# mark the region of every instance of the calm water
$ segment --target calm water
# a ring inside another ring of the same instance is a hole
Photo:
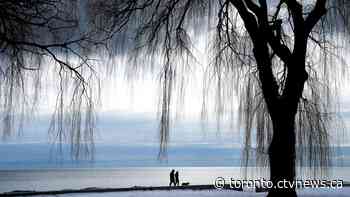
[[[0,171],[0,192],[7,192],[15,190],[50,190],[73,189],[77,189],[89,187],[120,187],[143,186],[160,186],[168,184],[168,178],[171,167],[151,167],[147,168],[125,168],[103,169],[68,169],[36,170],[4,170]],[[238,167],[176,167],[180,174],[180,181],[190,182],[192,184],[212,184],[216,177],[234,178],[237,179],[244,177],[244,172]],[[329,176],[332,179],[341,179],[346,181],[350,181],[350,167],[341,167],[332,169]],[[254,178],[260,177],[258,171],[250,169],[247,177]],[[265,172],[260,172],[260,175],[267,177]]]

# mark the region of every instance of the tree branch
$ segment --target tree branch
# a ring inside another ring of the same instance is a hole
[[[327,11],[326,6],[326,1],[328,0],[317,0],[317,1],[314,8],[311,12],[307,17],[305,21],[306,31],[307,34],[309,34],[320,19],[321,17],[325,15]]]
[[[262,19],[256,19],[252,12],[248,11],[248,10],[245,4],[242,0],[231,0],[230,2],[235,6],[242,19],[247,30],[253,43],[254,47],[253,52],[257,63],[257,67],[259,72],[259,77],[260,79],[265,100],[269,109],[270,110],[274,110],[273,105],[275,105],[277,100],[279,96],[278,90],[278,86],[272,70],[272,65],[271,61],[269,57],[269,49],[268,49],[266,37],[264,36],[267,32],[268,22]],[[259,11],[255,6],[254,8],[258,13],[258,18],[261,13],[263,18],[264,11]],[[262,20],[259,27],[257,20]],[[254,4],[247,3],[251,6]],[[273,111],[270,113],[274,113]]]
[[[243,20],[245,24],[245,26],[248,32],[254,43],[259,39],[258,29],[258,25],[257,21],[254,16],[251,12],[250,13],[242,0],[230,0],[230,1],[236,8]]]

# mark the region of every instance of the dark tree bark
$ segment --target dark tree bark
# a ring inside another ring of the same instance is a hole
[[[290,112],[282,108],[277,110],[276,117],[272,117],[273,127],[273,138],[271,143],[269,147],[269,151],[270,173],[270,178],[274,185],[274,187],[283,185],[283,187],[288,186],[286,187],[292,186],[289,188],[275,188],[271,189],[268,196],[270,197],[275,196],[296,196],[295,188],[293,185],[278,183],[287,181],[291,183],[295,178],[295,154],[296,156],[295,147],[295,140],[294,121],[294,117],[290,117],[289,114]]]
[[[295,186],[292,185],[296,175],[295,168],[296,151],[295,150],[296,141],[295,132],[295,118],[299,101],[302,95],[303,87],[307,77],[302,74],[293,75],[292,72],[287,80],[287,86],[283,95],[278,95],[276,82],[273,79],[271,68],[270,66],[265,66],[271,64],[267,50],[266,51],[267,45],[262,44],[262,46],[266,46],[255,50],[255,56],[258,63],[260,81],[262,81],[262,87],[265,100],[266,101],[273,126],[273,138],[268,150],[270,169],[270,178],[275,187],[270,190],[268,195],[269,197],[280,196],[296,196]],[[306,58],[288,63],[294,66],[299,63],[304,64]],[[279,188],[281,186],[284,188]]]

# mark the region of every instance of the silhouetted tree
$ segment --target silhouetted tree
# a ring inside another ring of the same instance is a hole
[[[43,80],[43,71],[50,65],[56,65],[59,85],[56,109],[52,119],[50,131],[59,142],[68,139],[72,145],[72,153],[78,157],[83,149],[89,153],[93,150],[92,143],[95,119],[93,89],[86,81],[92,82],[97,77],[89,58],[95,46],[101,44],[95,40],[113,41],[113,53],[129,53],[128,49],[132,49],[136,66],[130,66],[131,75],[136,75],[137,69],[155,65],[161,65],[160,145],[160,156],[164,155],[169,138],[171,107],[175,91],[182,95],[190,69],[198,64],[193,41],[199,41],[198,37],[205,37],[210,40],[208,54],[211,58],[204,83],[203,115],[206,113],[207,95],[212,84],[216,84],[216,111],[219,121],[221,116],[232,107],[231,103],[236,92],[240,100],[239,118],[245,130],[244,164],[249,165],[251,155],[257,156],[256,164],[264,164],[268,158],[271,178],[274,184],[281,180],[292,181],[295,177],[296,162],[321,170],[329,165],[329,128],[335,115],[331,97],[336,89],[343,70],[337,67],[345,64],[342,57],[341,45],[347,46],[349,29],[349,3],[345,0],[180,0],[92,0],[88,1],[66,0],[18,0],[14,1],[0,1],[0,46],[1,50],[0,77],[0,96],[4,139],[8,136],[14,125],[21,124],[21,119],[16,123],[14,118],[23,113],[27,105],[36,105]],[[270,190],[269,196],[296,196],[295,188]],[[256,135],[256,149],[252,149],[252,135]]]
[[[16,127],[20,129],[26,114],[32,117],[34,111],[26,111],[34,108],[38,102],[43,85],[50,86],[50,82],[45,81],[49,70],[54,70],[58,77],[55,81],[59,88],[56,107],[52,120],[50,129],[53,139],[58,142],[70,141],[72,145],[72,152],[77,157],[81,152],[81,146],[90,145],[83,150],[92,151],[91,142],[95,120],[93,111],[94,105],[91,89],[87,81],[95,77],[88,54],[88,48],[100,44],[94,39],[94,32],[88,30],[81,16],[79,1],[71,0],[17,0],[15,1],[0,1],[0,92],[2,131],[3,138],[7,138]]]
[[[337,67],[344,64],[337,47],[348,42],[349,3],[345,0],[219,0],[122,0],[106,1],[91,0],[90,16],[95,18],[96,27],[105,28],[107,34],[131,40],[136,48],[133,54],[136,60],[135,69],[142,68],[150,64],[161,64],[162,100],[160,122],[160,145],[161,153],[165,153],[168,140],[171,105],[173,98],[173,92],[176,88],[180,89],[185,85],[182,80],[188,70],[196,64],[195,47],[192,41],[201,36],[209,38],[210,49],[207,54],[212,57],[207,71],[206,88],[216,81],[217,100],[216,111],[219,116],[225,112],[234,95],[234,90],[240,100],[240,118],[245,130],[245,163],[248,164],[252,149],[251,135],[256,134],[256,154],[258,163],[265,162],[268,155],[270,177],[274,184],[282,180],[293,181],[296,176],[296,161],[319,170],[329,165],[329,127],[335,115],[332,107],[330,97],[336,89],[341,70]],[[296,196],[295,187],[287,189],[270,189],[268,196]]]

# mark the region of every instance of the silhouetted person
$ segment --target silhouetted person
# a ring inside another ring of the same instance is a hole
[[[170,181],[169,185],[170,187],[173,183],[174,185],[175,186],[176,186],[175,177],[175,173],[174,175],[175,171],[174,168],[170,173]]]
[[[175,173],[175,185],[178,186],[179,186],[179,173],[177,170]]]

